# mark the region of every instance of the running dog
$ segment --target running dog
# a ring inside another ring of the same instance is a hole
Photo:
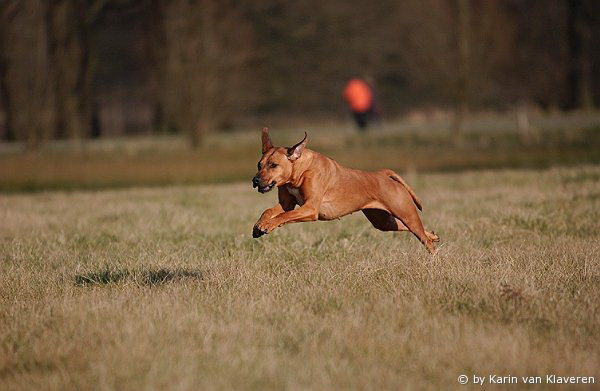
[[[425,231],[417,210],[422,210],[421,203],[414,192],[398,174],[391,170],[386,169],[375,172],[367,172],[344,167],[332,159],[306,148],[307,140],[307,133],[301,141],[292,147],[274,147],[269,136],[268,128],[262,128],[262,156],[258,164],[258,172],[252,180],[253,186],[261,193],[265,193],[276,187],[278,191],[278,202],[275,206],[264,211],[253,229],[253,237],[257,238],[271,232],[275,229],[289,223],[336,219],[360,210],[364,214],[374,227],[382,231],[409,231],[417,237],[431,254],[436,252],[434,243],[440,240],[434,232]]]

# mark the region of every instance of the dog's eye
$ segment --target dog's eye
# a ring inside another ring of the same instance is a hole
[[[279,165],[275,163],[271,163],[270,168],[275,168]]]

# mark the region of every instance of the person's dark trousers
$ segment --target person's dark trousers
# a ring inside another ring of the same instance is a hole
[[[368,112],[360,112],[354,111],[353,114],[356,123],[359,129],[359,130],[364,131],[366,130],[368,119]]]
[[[353,111],[353,115],[356,123],[360,131],[366,131],[367,126],[371,120],[376,119],[376,114],[372,105],[368,110],[360,112],[358,111]]]

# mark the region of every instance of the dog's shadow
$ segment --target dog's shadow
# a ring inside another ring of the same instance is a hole
[[[74,276],[74,286],[98,286],[130,282],[138,285],[155,286],[177,281],[192,280],[200,281],[204,279],[201,271],[183,268],[173,269],[164,268],[145,270],[113,269],[105,267],[98,270],[79,273]]]

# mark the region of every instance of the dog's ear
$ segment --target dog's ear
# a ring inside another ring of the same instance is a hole
[[[263,127],[261,132],[262,144],[262,151],[263,155],[265,153],[272,148],[273,148],[273,145],[270,138],[268,129],[267,127]]]
[[[271,138],[269,135],[269,130],[270,129],[265,126],[262,131],[261,133],[262,139],[262,146],[263,154],[265,154],[269,149],[273,148],[273,143],[271,142]]]
[[[294,161],[300,157],[302,153],[305,148],[307,140],[307,134],[305,131],[305,135],[304,137],[300,142],[293,146],[289,148],[288,148],[287,152],[288,158],[290,161]]]

